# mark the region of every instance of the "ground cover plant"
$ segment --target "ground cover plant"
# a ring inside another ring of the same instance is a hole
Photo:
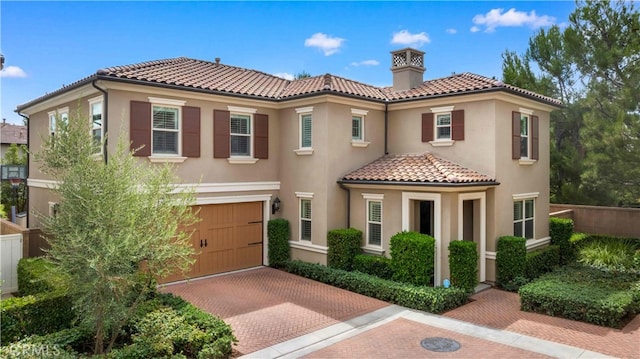
[[[614,328],[622,328],[627,321],[640,312],[640,276],[636,273],[617,273],[577,264],[573,264],[558,269],[553,272],[545,274],[533,282],[521,287],[519,291],[521,306],[521,310],[542,313]]]

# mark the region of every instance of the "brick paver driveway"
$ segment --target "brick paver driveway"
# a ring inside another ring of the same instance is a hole
[[[218,316],[231,325],[239,342],[235,349],[241,354],[247,354],[267,347],[364,314],[389,305],[388,303],[333,287],[311,280],[266,267],[167,286],[162,290],[178,295],[200,308]]]

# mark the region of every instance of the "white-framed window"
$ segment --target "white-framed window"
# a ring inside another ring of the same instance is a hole
[[[436,140],[451,140],[451,113],[450,112],[446,113],[442,113],[436,114],[435,129],[435,135]]]
[[[513,209],[513,235],[517,237],[522,237],[528,239],[535,239],[535,197],[525,198],[520,198],[523,196],[514,196]]]
[[[520,152],[521,158],[529,158],[530,154],[530,115],[521,112],[520,121]]]
[[[98,154],[102,153],[102,142],[104,137],[103,128],[103,101],[102,97],[97,97],[89,100],[89,118],[91,126],[91,134],[92,140],[94,147],[94,153]]]
[[[295,152],[299,155],[309,155],[313,153],[312,143],[313,135],[313,126],[312,115],[313,107],[297,108],[296,111],[299,118],[299,148]]]
[[[69,118],[69,112],[68,107],[58,109],[55,111],[48,112],[49,118],[49,133],[51,136],[55,135],[58,125],[62,123],[67,123]]]
[[[299,237],[301,241],[306,241],[311,242],[312,238],[312,205],[313,193],[303,192],[296,192],[296,196],[299,200],[299,221],[300,225],[299,232]]]
[[[367,245],[369,246],[382,247],[382,201],[374,200],[367,200]]]
[[[252,150],[251,146],[252,140],[252,115],[244,114],[231,113],[230,118],[230,134],[231,156],[250,157],[252,156]]]
[[[360,115],[352,115],[352,136],[351,136],[353,141],[363,141],[364,137],[364,125],[364,116]]]
[[[152,105],[152,155],[180,155],[180,123],[181,107],[166,105]]]
[[[55,202],[48,202],[49,213],[49,217],[54,217],[58,215],[59,211],[59,203]]]

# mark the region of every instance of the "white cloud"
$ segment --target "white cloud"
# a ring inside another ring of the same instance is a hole
[[[475,32],[479,32],[480,30],[480,28],[476,26],[472,26],[470,29],[470,32],[475,33]]]
[[[394,33],[391,42],[393,44],[397,44],[411,46],[420,47],[426,43],[430,43],[430,39],[428,35],[424,32],[413,34],[406,30],[402,30],[402,31]]]
[[[446,32],[449,34],[456,34],[457,32],[457,30],[453,28],[450,28],[446,29]]]
[[[22,78],[27,77],[27,74],[20,67],[14,66],[7,66],[0,71],[0,77],[7,78]]]
[[[281,72],[273,74],[274,76],[282,78],[288,80],[292,80],[294,79],[294,75],[286,72]]]
[[[323,33],[315,33],[309,38],[305,40],[305,47],[316,47],[321,50],[322,50],[325,56],[329,56],[337,52],[342,45],[345,40],[341,38],[328,36]]]
[[[501,8],[491,10],[484,15],[480,14],[476,15],[472,20],[475,25],[485,26],[485,32],[493,32],[498,27],[514,27],[527,25],[532,28],[536,28],[553,25],[557,18],[546,15],[538,16],[534,10],[529,12],[517,11],[513,7],[506,12]]]
[[[356,67],[361,66],[377,66],[380,64],[379,61],[375,60],[363,60],[365,61],[356,62],[352,62],[351,65],[352,66]]]

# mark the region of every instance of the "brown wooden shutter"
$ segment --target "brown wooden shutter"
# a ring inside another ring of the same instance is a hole
[[[422,116],[422,142],[426,142],[433,141],[434,139],[434,114],[432,113],[423,113]]]
[[[268,145],[268,115],[264,114],[254,114],[254,157],[260,159],[268,159],[269,146]]]
[[[464,140],[464,132],[465,128],[464,117],[464,110],[456,110],[452,112],[451,135],[451,139],[458,141]]]
[[[230,158],[230,112],[222,110],[214,110],[214,142],[213,146],[214,154],[214,158]]]
[[[520,121],[521,113],[513,111],[512,114],[512,159],[521,159],[521,137],[520,139],[521,132],[520,125]]]
[[[134,154],[134,156],[151,156],[151,125],[152,121],[151,108],[151,104],[147,102],[131,101],[130,104],[130,149],[133,151],[137,150]]]
[[[539,160],[539,120],[538,116],[531,116],[531,152],[531,159],[535,160]]]
[[[184,106],[182,109],[183,120],[182,118],[182,156],[189,157],[200,157],[200,124],[201,120],[200,115],[200,107],[194,107]]]

